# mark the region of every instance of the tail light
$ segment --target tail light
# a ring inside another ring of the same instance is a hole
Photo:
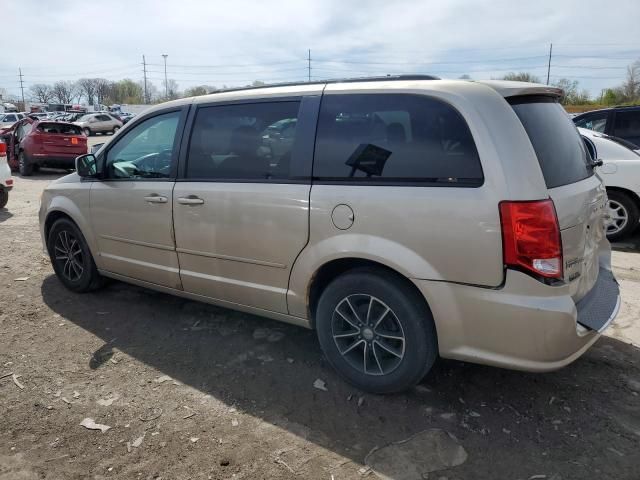
[[[515,268],[547,278],[563,279],[563,266],[562,245],[559,226],[554,204],[552,200],[548,200],[518,202],[512,201],[504,201],[499,204],[502,232],[504,262],[506,266]]]
[[[6,143],[2,142],[0,142],[0,157],[6,156],[7,154],[7,147]]]
[[[6,186],[13,186],[13,179],[11,178],[6,180],[5,181]]]

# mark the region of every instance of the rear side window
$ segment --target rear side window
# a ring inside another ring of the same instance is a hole
[[[80,128],[74,125],[70,125],[57,123],[40,123],[37,128],[38,131],[51,134],[74,135],[82,135]]]
[[[640,110],[635,110],[631,111],[617,111],[615,115],[614,136],[629,140],[635,143],[639,143],[640,137]]]
[[[593,172],[589,165],[588,153],[580,135],[572,121],[567,115],[563,107],[550,97],[540,96],[511,97],[509,101],[525,129],[537,156],[547,187],[552,188],[577,182],[591,176]]]
[[[299,105],[298,101],[264,102],[250,104],[224,105],[199,108],[195,121],[190,142],[186,174],[187,178],[202,179],[255,180],[284,179],[289,178],[291,157],[295,139]]]
[[[445,185],[478,186],[483,183],[483,174],[476,147],[466,122],[454,108],[443,102],[426,96],[403,94],[337,94],[323,96],[318,127],[313,173],[315,180],[324,181],[386,184],[405,183],[428,183]]]

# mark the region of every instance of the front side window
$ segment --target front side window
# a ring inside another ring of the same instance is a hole
[[[170,178],[176,133],[181,113],[177,111],[156,116],[144,121],[129,131],[112,147],[108,150],[106,159],[105,170],[108,178],[127,179]]]
[[[403,94],[336,94],[325,96],[322,101],[315,151],[313,174],[315,180],[382,183],[411,182],[465,186],[480,186],[483,182],[483,174],[475,144],[466,122],[454,108],[439,100],[424,96]]]
[[[6,115],[4,119],[5,122],[13,122],[17,121],[17,119],[15,115]]]
[[[584,128],[602,133],[605,133],[608,112],[596,112],[598,113],[589,114],[578,120],[574,122],[577,127]]]
[[[263,180],[288,178],[292,152],[295,139],[299,102],[295,101],[286,102],[282,101],[247,104],[213,106],[199,109],[195,120],[190,142],[186,174],[187,178],[210,179]]]

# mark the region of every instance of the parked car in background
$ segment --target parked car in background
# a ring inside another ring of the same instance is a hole
[[[115,133],[124,125],[121,121],[108,113],[102,112],[97,113],[87,114],[82,116],[75,121],[73,123],[79,126],[87,137],[97,133]]]
[[[11,126],[16,123],[16,122],[25,118],[24,114],[16,112],[10,113],[0,114],[0,127],[4,127]]]
[[[9,193],[13,187],[13,181],[10,168],[7,162],[7,144],[0,140],[0,209],[5,207],[8,201]]]
[[[597,172],[602,178],[606,186],[608,199],[608,217],[606,227],[607,237],[611,240],[618,240],[633,233],[639,225],[640,219],[640,155],[632,149],[635,145],[623,140],[580,127],[579,131],[582,136],[590,155],[593,159],[602,160],[603,164],[597,168]]]
[[[405,389],[421,381],[438,356],[523,370],[548,371],[567,365],[588,349],[616,316],[620,303],[619,289],[610,268],[611,249],[605,235],[606,190],[578,132],[559,103],[562,89],[523,82],[442,80],[421,76],[400,76],[230,91],[169,102],[142,112],[123,131],[95,153],[77,158],[77,172],[49,184],[43,193],[39,217],[42,236],[58,279],[73,292],[84,292],[99,288],[103,276],[315,329],[326,358],[345,379],[364,390],[383,394]]]
[[[609,135],[626,140],[634,144],[640,148],[640,106],[621,106],[587,112],[576,116],[573,120],[577,127],[584,128]]]
[[[28,176],[41,166],[69,169],[73,169],[75,165],[75,157],[87,153],[87,139],[78,126],[70,123],[45,120],[35,120],[31,118],[27,118],[16,123],[12,129],[3,135],[7,148],[7,161],[12,170],[18,170],[22,176]]]

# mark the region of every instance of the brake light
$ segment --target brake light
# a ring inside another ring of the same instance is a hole
[[[552,200],[548,200],[517,202],[513,201],[504,201],[499,204],[502,232],[504,262],[506,266],[518,268],[548,278],[563,279],[563,267],[562,244],[556,211]]]
[[[5,181],[6,186],[12,186],[13,184],[13,179],[11,178]]]
[[[7,147],[6,143],[2,142],[0,142],[0,157],[8,155],[7,154]]]
[[[73,145],[77,145],[78,143],[78,138],[74,137],[72,137],[71,140],[71,142]]]

